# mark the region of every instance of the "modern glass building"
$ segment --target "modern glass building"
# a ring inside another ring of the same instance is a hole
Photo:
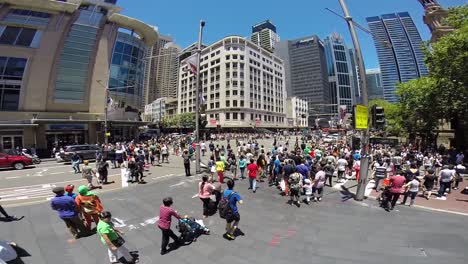
[[[349,111],[355,103],[355,93],[356,89],[354,80],[356,76],[353,68],[352,57],[344,41],[343,37],[336,33],[334,33],[326,38],[324,41],[325,51],[327,63],[328,78],[330,86],[330,92],[331,104],[336,105],[332,107],[332,111],[339,114],[339,106],[346,106]]]
[[[366,71],[366,76],[368,91],[368,98],[369,100],[378,99],[384,99],[383,89],[382,84],[382,80],[381,73],[380,69],[369,69],[367,70]]]
[[[424,64],[424,56],[422,50],[423,43],[420,35],[411,17],[407,11],[402,13],[386,14],[381,16],[369,17],[366,19],[370,29],[373,34],[374,41],[377,51],[380,67],[382,74],[382,80],[385,100],[392,102],[397,102],[396,87],[397,83],[404,82],[424,76],[428,74],[427,68]]]
[[[158,35],[154,28],[138,20],[119,14],[121,8],[115,5],[116,0],[71,0],[67,1],[45,0],[0,0],[0,151],[9,149],[35,146],[39,155],[50,156],[50,150],[55,146],[62,147],[71,144],[95,143],[102,142],[104,138],[103,127],[105,112],[107,82],[112,60],[113,49],[117,48],[116,41],[120,43],[119,29],[124,28],[134,32],[140,36],[137,44],[133,43],[129,60],[122,53],[120,66],[128,64],[128,72],[131,73],[133,64],[138,64],[144,55],[137,50],[137,56],[133,56],[133,47],[142,45],[151,46],[156,42]],[[116,76],[125,84],[117,84],[113,81],[111,85],[125,86],[135,78],[134,90],[129,89],[124,91],[126,96],[138,102],[138,97],[131,96],[142,92],[142,80],[135,71],[134,77]],[[130,122],[124,119],[121,123]],[[112,122],[113,127],[118,122]]]
[[[109,89],[109,96],[122,108],[129,106],[129,107],[140,110],[144,105],[143,98],[145,86],[147,52],[148,48],[138,35],[134,32],[127,33],[122,31],[118,32],[118,33],[114,48],[110,70]]]

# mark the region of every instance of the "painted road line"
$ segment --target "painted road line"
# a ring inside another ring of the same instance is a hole
[[[11,176],[9,177],[4,178],[6,179],[13,179],[22,178],[19,176]]]
[[[50,175],[62,174],[66,172],[52,172],[54,173],[50,173]]]
[[[169,186],[170,188],[183,185],[185,182],[186,181],[181,181],[183,182],[180,182],[176,184],[174,184]]]

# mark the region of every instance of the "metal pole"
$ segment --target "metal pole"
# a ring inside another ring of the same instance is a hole
[[[203,28],[205,25],[205,21],[201,20],[200,23],[198,38],[197,55],[197,61],[196,84],[196,103],[195,124],[196,128],[195,132],[196,150],[195,148],[196,160],[196,173],[199,174],[201,173],[200,158],[200,138],[199,134],[200,134],[199,128],[200,108],[200,97],[199,99],[200,93],[200,63],[202,44],[202,36]]]
[[[108,129],[108,103],[109,89],[108,85],[106,85],[105,90],[105,99],[104,120],[104,142],[107,146],[108,142],[108,135],[107,137]]]
[[[342,9],[349,28],[353,43],[356,53],[356,58],[360,76],[359,81],[361,87],[362,95],[361,101],[363,105],[368,106],[368,94],[367,89],[365,68],[361,50],[359,42],[354,26],[352,18],[349,13],[348,9],[346,5],[345,0],[339,0]],[[364,200],[365,188],[367,183],[369,159],[367,147],[368,148],[369,139],[368,135],[369,133],[368,129],[362,131],[361,144],[361,157],[360,178],[358,182],[355,200],[360,201]]]

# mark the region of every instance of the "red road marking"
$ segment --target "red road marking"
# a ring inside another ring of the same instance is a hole
[[[269,243],[270,246],[278,246],[280,243],[280,236],[279,234],[275,234],[272,239]]]

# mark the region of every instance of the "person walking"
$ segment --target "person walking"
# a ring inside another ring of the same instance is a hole
[[[375,163],[375,175],[374,173],[375,188],[376,192],[379,192],[381,183],[386,176],[387,168],[386,168],[381,160],[380,160]]]
[[[0,213],[4,216],[7,221],[13,221],[18,219],[17,217],[13,215],[9,215],[0,204]],[[0,198],[1,200],[1,196]]]
[[[413,176],[412,180],[404,186],[405,190],[406,188],[407,190],[404,195],[403,201],[402,201],[401,205],[405,205],[408,197],[409,195],[411,198],[409,206],[412,206],[414,203],[415,198],[419,191],[420,182],[416,176]]]
[[[79,163],[80,165],[81,159],[77,153],[74,153],[72,157],[71,156],[72,168],[74,169],[74,173],[77,174],[77,173],[81,173]]]
[[[190,169],[190,156],[188,152],[188,150],[184,150],[183,154],[182,155],[185,171],[186,177],[191,176]]]
[[[326,177],[327,180],[328,178],[329,186],[332,187],[332,180],[335,169],[335,167],[330,160],[324,167],[323,169],[325,173]],[[344,175],[346,166],[345,166],[342,168],[341,175],[342,176]],[[338,161],[338,165],[339,163],[341,159],[339,160]],[[345,162],[347,161],[343,159]],[[339,170],[338,173],[340,173]]]
[[[249,189],[253,190],[253,193],[256,193],[257,175],[257,173],[259,169],[258,165],[255,163],[253,159],[252,160],[251,158],[250,163],[247,168],[249,177]]]
[[[451,183],[454,177],[454,174],[453,165],[448,165],[450,166],[444,166],[442,170],[440,171],[439,180],[439,184],[440,186],[437,199],[446,199],[445,197],[445,193],[446,189],[449,189],[449,192],[451,187]]]
[[[99,174],[99,180],[100,184],[108,184],[108,174],[109,164],[107,163],[107,159],[104,158],[100,160],[97,165],[97,170]]]
[[[247,178],[245,176],[246,165],[247,161],[248,160],[246,160],[244,155],[242,154],[239,159],[240,178],[243,179]]]
[[[229,169],[231,173],[232,177],[233,180],[237,180],[237,161],[234,153],[230,153],[229,157],[227,161],[229,165]]]
[[[222,158],[218,157],[217,156],[215,165],[218,176],[218,180],[220,183],[224,183],[224,178],[225,162],[220,159]]]
[[[320,165],[316,165],[318,166],[318,171],[315,175],[315,176],[312,187],[312,192],[314,196],[314,200],[315,202],[320,201],[322,200],[323,194],[323,190],[326,179],[326,175],[324,171],[320,168]]]
[[[227,180],[227,185],[228,189],[224,190],[223,195],[224,198],[228,199],[231,212],[226,219],[226,231],[225,235],[228,239],[233,240],[235,239],[234,233],[238,227],[240,220],[240,216],[239,211],[236,203],[243,204],[243,201],[241,197],[238,193],[234,191],[235,182],[231,180]]]
[[[405,182],[405,177],[401,175],[402,171],[398,171],[396,175],[391,177],[390,180],[390,196],[388,200],[387,199],[386,211],[393,210],[401,194],[402,188],[404,186]]]
[[[82,168],[82,177],[87,180],[88,184],[88,188],[91,189],[97,188],[102,189],[102,186],[99,185],[99,181],[98,184],[98,186],[94,186],[93,183],[93,178],[96,177],[96,172],[90,165],[89,167],[89,162],[88,160],[84,160],[83,162],[84,166]]]
[[[213,190],[213,186],[208,182],[208,176],[203,174],[202,179],[202,180],[199,184],[199,191],[198,196],[202,202],[203,204],[203,218],[207,218],[209,216],[210,212],[209,213],[210,208],[209,207],[211,199],[210,197]]]
[[[163,199],[163,203],[160,207],[158,226],[162,233],[162,239],[160,255],[164,255],[168,252],[167,247],[169,242],[169,238],[172,238],[177,246],[181,245],[179,239],[171,229],[172,216],[178,219],[183,218],[171,207],[173,203],[173,199],[171,197],[167,197]],[[187,219],[187,216],[183,217]]]
[[[85,235],[89,233],[89,231],[84,225],[82,220],[79,216],[77,209],[77,206],[74,199],[70,196],[63,195],[65,194],[64,187],[57,187],[53,188],[53,193],[55,193],[55,197],[51,199],[51,202],[50,202],[52,210],[57,211],[60,219],[63,220],[72,235],[75,239],[79,238],[81,235]]]
[[[300,207],[300,191],[302,187],[302,183],[303,177],[301,173],[297,172],[293,173],[289,176],[289,188],[290,198],[289,202],[292,206],[295,202],[298,207]]]
[[[75,199],[75,204],[76,202],[78,212],[80,212],[85,220],[85,224],[88,229],[91,230],[91,218],[97,225],[99,221],[99,213],[103,212],[103,207],[101,202],[98,196],[92,192],[91,193],[86,186],[82,185],[78,187],[78,191],[79,195]]]
[[[434,187],[435,182],[437,178],[437,177],[435,174],[434,169],[431,168],[427,170],[425,175],[423,179],[424,179],[423,188],[423,196],[428,200],[429,200],[432,194],[432,191]]]
[[[97,226],[97,233],[99,234],[101,242],[108,247],[108,254],[110,263],[120,263],[119,258],[119,252],[124,258],[127,263],[137,263],[138,259],[133,257],[128,250],[125,245],[125,241],[122,237],[124,233],[118,229],[114,227],[111,221],[112,217],[111,213],[107,211],[103,211],[99,216],[100,220]]]

